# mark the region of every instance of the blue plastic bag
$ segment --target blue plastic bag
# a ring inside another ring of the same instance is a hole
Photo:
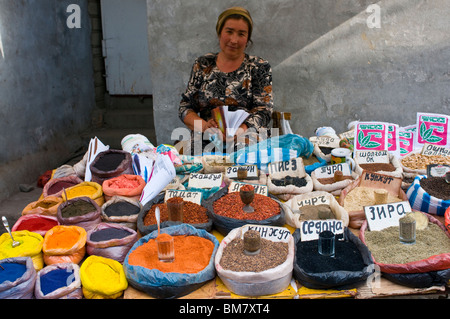
[[[182,225],[173,226],[162,229],[160,233],[166,233],[173,236],[180,235],[196,236],[205,238],[214,242],[214,249],[208,265],[201,271],[194,274],[172,273],[164,273],[156,269],[150,269],[140,266],[130,265],[128,261],[130,254],[138,247],[157,237],[158,233],[157,230],[139,239],[133,246],[128,253],[124,261],[123,265],[126,277],[130,285],[137,289],[146,293],[155,298],[177,298],[186,295],[199,288],[207,282],[215,278],[216,273],[214,263],[215,255],[219,246],[219,243],[216,237],[204,230],[195,228],[187,224],[180,224]]]

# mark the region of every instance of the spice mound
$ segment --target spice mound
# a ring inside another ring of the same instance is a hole
[[[240,238],[235,238],[224,248],[221,260],[220,260],[219,264],[225,269],[238,272],[259,272],[279,266],[286,261],[288,253],[288,244],[284,242],[276,242],[262,238],[260,241],[260,250],[259,254],[253,255],[246,255],[244,251],[244,240]]]
[[[183,208],[183,222],[190,224],[196,224],[207,223],[209,220],[207,213],[207,209],[204,207],[195,203],[188,201],[184,201]],[[160,210],[160,221],[165,222],[169,220],[168,215],[168,211],[166,203],[154,204],[144,217],[144,225],[147,226],[156,224],[155,212],[157,206]]]
[[[254,208],[254,212],[250,213],[244,212],[243,208],[245,205],[242,201],[238,192],[232,192],[222,197],[214,202],[213,207],[214,213],[221,216],[242,220],[264,220],[279,214],[281,211],[278,203],[269,197],[262,195],[256,193],[254,199],[250,205]]]
[[[335,240],[335,255],[333,258],[321,255],[318,251],[318,240],[311,240],[309,241],[298,241],[296,255],[298,266],[308,272],[316,273],[338,271],[361,271],[365,266],[363,259],[360,252],[356,246],[352,241],[345,241]]]
[[[117,216],[127,216],[139,214],[140,210],[139,206],[133,204],[125,201],[119,201],[114,203],[113,203],[104,208],[104,212],[108,217]]]
[[[450,253],[450,240],[442,229],[437,225],[433,223],[429,223],[425,229],[416,229],[416,242],[412,245],[406,245],[400,242],[399,235],[399,226],[393,226],[377,231],[365,231],[365,243],[371,252],[376,262],[387,264],[403,264],[415,261],[423,260],[435,255],[446,253]]]
[[[450,184],[449,184],[445,181],[445,177],[428,177],[426,178],[421,178],[420,181],[420,185],[424,190],[426,192],[430,195],[439,199],[445,200],[449,200],[450,198]]]
[[[344,208],[349,212],[363,210],[363,207],[366,206],[375,205],[376,201],[374,195],[374,188],[366,187],[356,187],[346,195],[344,199]],[[388,194],[386,203],[391,203],[403,201],[400,198],[389,193]]]
[[[395,166],[393,164],[389,163],[370,163],[368,164],[359,164],[360,167],[364,170],[372,172],[382,171],[391,172],[396,170]]]
[[[293,185],[297,187],[302,187],[307,185],[307,181],[303,176],[302,178],[294,176],[295,177],[288,176],[283,179],[272,179],[271,182],[276,186],[284,186]]]
[[[61,209],[61,216],[64,218],[68,218],[78,216],[82,216],[92,212],[96,211],[96,207],[92,204],[90,202],[83,200],[77,200]]]
[[[336,217],[332,210],[331,209],[330,205],[322,204],[318,205],[306,205],[301,207],[300,210],[300,215],[299,220],[303,221],[306,220],[318,220],[335,219]]]
[[[151,239],[131,252],[128,257],[129,265],[140,266],[150,269],[157,269],[164,273],[197,273],[205,268],[209,264],[214,248],[214,243],[207,239],[197,236],[177,235],[179,236],[173,236],[174,242],[175,259],[172,263],[167,263],[159,261],[157,250],[157,244],[155,239]]]

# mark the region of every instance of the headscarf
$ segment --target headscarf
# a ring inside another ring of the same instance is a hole
[[[249,23],[249,32],[248,39],[252,38],[251,37],[253,25],[253,21],[249,12],[249,11],[241,7],[231,7],[222,12],[219,16],[218,19],[216,26],[216,31],[218,35],[224,24],[227,18],[231,15],[237,14],[241,16],[246,19]]]

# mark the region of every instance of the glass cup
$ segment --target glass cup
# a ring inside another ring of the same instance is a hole
[[[399,221],[399,238],[401,243],[406,244],[414,244],[416,241],[416,222],[412,217],[410,218],[401,218]]]
[[[173,262],[175,258],[174,245],[174,240],[172,236],[171,238],[162,240],[157,238],[155,239],[157,244],[157,252],[159,261],[164,262]]]
[[[183,214],[184,202],[181,198],[181,200],[174,200],[174,198],[170,198],[166,203],[168,211],[168,220],[170,221],[183,222]]]
[[[335,255],[335,236],[333,232],[329,231],[324,231],[320,233],[319,232],[318,246],[318,250],[319,254],[329,257],[334,257]]]

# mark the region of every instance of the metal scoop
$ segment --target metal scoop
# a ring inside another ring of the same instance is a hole
[[[155,211],[155,215],[157,223],[158,231],[158,237],[160,234],[160,211],[159,207],[156,207]]]
[[[5,216],[2,216],[2,219],[4,227],[5,227],[9,234],[12,240],[12,246],[13,248],[19,246],[20,244],[20,242],[14,240],[14,239],[10,230],[8,222]]]

